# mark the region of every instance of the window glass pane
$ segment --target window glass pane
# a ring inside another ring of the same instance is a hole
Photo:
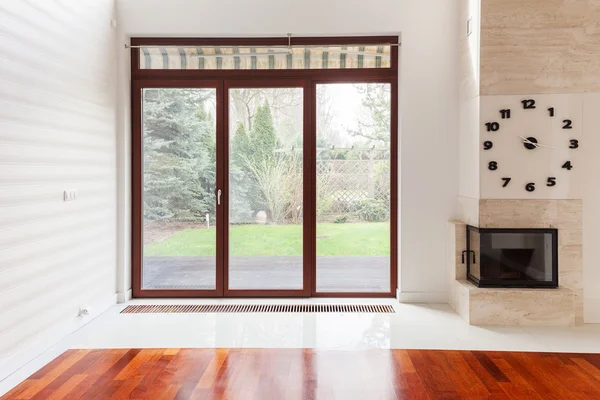
[[[229,289],[303,289],[303,225],[303,167],[302,163],[303,145],[303,88],[242,88],[229,90],[229,153],[229,200]]]
[[[390,150],[391,84],[331,84],[317,85],[317,263],[316,286],[318,292],[390,292]]]
[[[216,289],[215,181],[216,177],[216,89],[183,89],[162,88],[143,90],[143,244],[142,289],[181,289],[212,290]]]

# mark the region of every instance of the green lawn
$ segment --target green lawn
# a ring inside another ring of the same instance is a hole
[[[319,256],[347,255],[360,256],[389,256],[389,222],[380,223],[346,223],[342,224],[322,223],[317,225],[317,251]],[[298,256],[302,255],[302,242],[301,237],[302,229],[300,225],[245,225],[230,227],[230,255],[235,256]],[[210,256],[215,255],[215,229],[190,230],[176,233],[162,242],[153,243],[144,247],[144,256]]]

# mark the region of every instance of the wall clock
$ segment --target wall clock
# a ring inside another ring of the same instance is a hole
[[[582,149],[585,145],[582,135],[582,101],[579,95],[531,95],[529,96],[485,96],[481,97],[480,112],[480,169],[481,197],[489,199],[572,199],[581,198],[580,178]]]

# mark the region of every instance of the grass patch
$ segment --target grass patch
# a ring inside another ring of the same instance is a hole
[[[344,224],[322,223],[317,225],[317,252],[319,256],[338,256],[342,255],[363,256],[388,256],[390,252],[389,222],[379,223],[348,223]],[[245,225],[230,227],[230,255],[235,256],[302,256],[302,227],[298,225]],[[212,256],[216,255],[215,240],[216,234],[215,229],[189,229],[174,234],[163,241],[150,244],[144,247],[144,256]]]

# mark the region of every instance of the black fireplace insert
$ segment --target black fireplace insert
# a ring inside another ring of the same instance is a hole
[[[557,229],[518,229],[478,228],[471,226],[467,226],[467,249],[462,253],[463,263],[467,263],[467,278],[479,287],[517,287],[540,288],[558,288],[558,270]]]

